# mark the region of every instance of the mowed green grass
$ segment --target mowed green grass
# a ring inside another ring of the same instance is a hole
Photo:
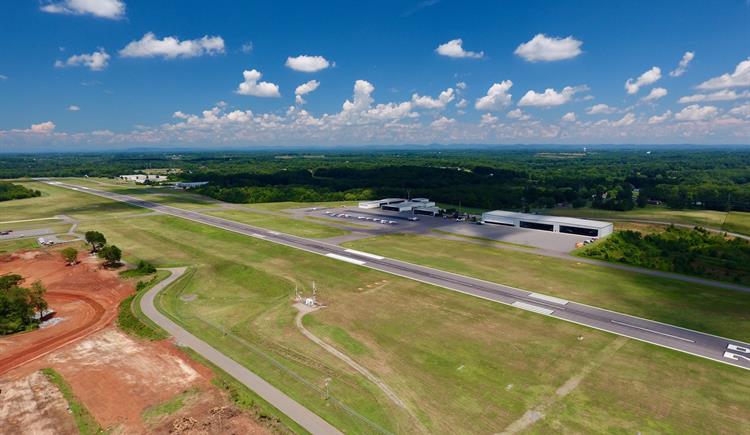
[[[727,212],[708,210],[675,210],[660,206],[648,206],[642,209],[638,208],[625,212],[586,208],[575,209],[567,208],[559,208],[544,212],[552,215],[599,219],[626,219],[658,221],[679,224],[696,225],[733,232],[750,235],[750,212]]]
[[[361,376],[303,337],[294,327],[295,310],[290,306],[295,283],[308,295],[313,280],[328,307],[311,314],[306,327],[344,351],[384,380],[410,407],[430,433],[497,433],[549,396],[617,338],[601,332],[270,243],[167,216],[150,216],[137,219],[104,219],[83,224],[81,230],[98,229],[130,255],[162,266],[189,265],[192,271],[164,293],[161,302],[165,311],[191,330],[348,433],[371,433],[374,429],[324,399],[304,382],[322,387],[325,378],[331,378],[331,393],[369,420],[393,432],[415,433],[413,421]],[[750,378],[744,370],[636,342],[629,342],[581,382],[581,386],[551,408],[547,418],[530,429],[542,431],[552,421],[556,432],[579,432],[582,424],[591,432],[651,432],[658,422],[659,432],[686,433],[708,433],[735,433],[750,417]],[[242,341],[222,334],[219,324]],[[196,295],[197,299],[186,303],[179,296]],[[588,421],[577,420],[582,412]]]
[[[334,227],[321,224],[308,220],[289,218],[282,216],[255,212],[248,210],[226,210],[222,211],[212,211],[206,212],[206,214],[273,230],[303,237],[316,238],[326,238],[339,236],[348,234],[349,231]]]
[[[722,336],[750,342],[750,293],[722,289],[651,276],[568,260],[457,241],[414,235],[388,235],[344,243],[347,247],[437,268],[541,293]]]
[[[171,188],[167,186],[152,186],[139,184],[119,180],[100,178],[72,178],[63,180],[69,183],[121,194],[135,196],[141,199],[161,204],[183,208],[196,210],[221,206],[221,202],[205,196],[193,193],[189,191]]]
[[[112,217],[143,213],[147,213],[146,209],[112,201],[104,198],[32,181],[18,183],[31,189],[40,190],[43,196],[39,197],[0,202],[0,221],[9,221],[51,217],[61,214],[68,215],[76,219],[90,219],[96,217]]]

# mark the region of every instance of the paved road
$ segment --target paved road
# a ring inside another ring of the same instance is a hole
[[[172,274],[149,290],[141,299],[140,303],[143,313],[176,339],[181,344],[189,347],[231,375],[311,433],[316,434],[341,434],[337,429],[315,414],[243,366],[225,355],[210,345],[191,334],[158,311],[154,304],[154,299],[158,293],[182,276],[186,269],[185,267],[168,269]]]
[[[142,200],[131,196],[91,189],[57,181],[41,180],[48,183],[159,211],[166,214],[272,242],[407,278],[552,317],[635,339],[742,368],[750,370],[750,344],[644,319],[482,280],[349,249],[323,242],[285,234],[203,214]]]

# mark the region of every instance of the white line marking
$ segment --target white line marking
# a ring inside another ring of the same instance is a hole
[[[345,249],[345,252],[347,252],[351,254],[357,255],[374,259],[379,260],[385,259],[384,258],[384,257],[377,255],[364,252],[351,249]]]
[[[276,235],[277,236],[282,234],[276,231],[271,230],[267,230],[267,232],[273,235]]]
[[[681,340],[688,342],[695,343],[695,341],[688,339],[661,332],[638,326],[614,320],[611,320],[611,322],[617,324],[638,329],[660,335]]]
[[[366,263],[365,262],[344,256],[332,253],[327,253],[329,254],[325,254],[325,256],[339,260],[347,262],[358,265],[363,265]]]
[[[6,221],[0,222],[0,224],[20,223],[25,222],[39,221],[46,220],[57,220],[61,218],[55,217],[50,217],[48,218],[42,218],[30,219],[20,220]]]
[[[264,239],[265,237],[265,236],[260,234],[254,233],[249,234],[253,237]]]
[[[559,298],[536,293],[531,293],[527,296],[534,298],[562,305],[566,305],[569,301]]]
[[[518,301],[511,303],[512,306],[529,311],[541,314],[548,315],[552,314],[553,310],[526,303]]]

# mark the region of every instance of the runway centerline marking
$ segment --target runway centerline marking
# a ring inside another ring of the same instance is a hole
[[[681,340],[692,343],[696,341],[685,338],[665,333],[638,326],[614,320],[609,320],[613,323],[641,330],[668,337]]]
[[[366,261],[363,261],[344,256],[332,253],[327,253],[329,254],[325,254],[325,256],[342,261],[358,265],[364,265]]]
[[[553,313],[554,311],[550,309],[544,308],[536,305],[530,304],[524,302],[516,301],[511,304],[512,306],[529,311],[541,314],[549,315]]]
[[[565,305],[569,303],[567,300],[551,296],[535,293],[531,293],[527,296],[537,299],[561,305]]]
[[[351,249],[345,249],[345,252],[352,254],[370,258],[378,260],[380,260],[384,259],[384,257],[377,255]]]

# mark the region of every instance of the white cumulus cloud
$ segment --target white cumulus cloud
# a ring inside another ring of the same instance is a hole
[[[628,94],[634,94],[638,92],[641,87],[647,86],[656,82],[661,78],[661,69],[655,66],[645,72],[635,80],[631,78],[627,80],[625,84],[625,88]]]
[[[416,93],[412,94],[412,103],[417,107],[427,109],[444,109],[450,102],[454,100],[455,96],[454,90],[452,88],[448,88],[440,93],[437,99],[427,96],[421,96]]]
[[[694,52],[687,51],[685,52],[678,65],[674,70],[668,74],[673,77],[678,77],[684,74],[688,66],[694,57]]]
[[[320,83],[316,80],[311,80],[307,82],[296,87],[295,92],[295,100],[296,104],[305,104],[306,102],[302,96],[315,91],[319,87]]]
[[[520,120],[520,121],[524,121],[530,119],[530,116],[522,111],[520,108],[516,108],[516,109],[509,111],[506,115],[508,118]]]
[[[76,105],[71,105],[66,109],[69,111],[80,111],[80,107]]]
[[[606,104],[597,104],[588,108],[586,111],[587,114],[592,115],[609,114],[614,113],[617,109],[611,107]]]
[[[575,93],[588,89],[586,86],[578,86],[576,87],[566,86],[559,92],[551,88],[547,88],[544,92],[538,93],[532,90],[528,91],[519,101],[517,105],[522,106],[549,107],[562,105],[568,103]]]
[[[668,93],[667,89],[660,87],[655,87],[657,88],[652,88],[652,89],[648,95],[644,97],[643,98],[644,101],[652,101],[657,100],[667,95]]]
[[[285,64],[288,67],[294,70],[304,72],[316,72],[327,68],[332,64],[322,56],[315,56],[301,55],[296,57],[288,57]]]
[[[748,118],[750,118],[750,103],[746,103],[746,104],[738,106],[735,107],[731,109],[728,113],[735,116],[740,116]]]
[[[140,40],[132,41],[119,51],[120,56],[134,58],[147,58],[160,57],[168,59],[181,58],[188,58],[206,55],[212,55],[224,53],[225,49],[224,40],[219,36],[205,36],[199,39],[186,40],[180,41],[177,37],[171,36],[164,37],[163,39],[157,39],[153,32],[147,32]]]
[[[577,118],[576,119],[576,114],[573,112],[568,112],[561,117],[561,121],[568,122],[575,122]]]
[[[696,94],[688,96],[683,96],[677,101],[682,104],[687,104],[699,102],[720,101],[729,101],[746,98],[750,98],[750,91],[746,91],[739,93],[733,90],[725,89],[708,94]]]
[[[718,113],[717,107],[708,105],[709,106],[701,106],[694,104],[684,108],[673,117],[679,121],[704,121],[715,117]]]
[[[709,90],[722,89],[736,87],[745,87],[750,86],[750,57],[737,65],[733,73],[725,73],[720,76],[712,78],[698,85],[697,88],[703,90]]]
[[[47,134],[51,133],[55,130],[56,126],[54,122],[50,121],[46,121],[38,124],[32,124],[28,131],[32,133]]]
[[[533,37],[530,41],[520,44],[517,48],[514,53],[519,56],[530,62],[543,61],[555,61],[573,58],[582,53],[581,47],[582,41],[576,39],[571,36],[565,38],[553,37],[549,37],[540,33]]]
[[[107,67],[110,56],[104,49],[100,48],[96,52],[89,54],[84,54],[74,55],[70,57],[65,61],[57,60],[54,65],[56,68],[62,68],[72,66],[84,66],[93,71],[101,71]]]
[[[500,83],[493,84],[488,90],[486,95],[476,100],[475,105],[476,110],[495,111],[501,110],[512,102],[512,95],[508,93],[513,84],[512,80],[505,80]]]
[[[469,58],[478,59],[484,57],[484,51],[477,52],[469,51],[463,49],[463,39],[458,38],[440,45],[436,48],[436,52],[441,55],[454,58]]]
[[[280,97],[279,86],[275,84],[267,82],[257,82],[263,75],[258,71],[254,69],[252,70],[245,70],[243,73],[244,82],[240,83],[236,92],[241,95],[245,95],[261,97]]]
[[[671,110],[668,110],[661,115],[655,115],[650,117],[648,121],[648,124],[653,125],[662,123],[666,121],[672,117],[672,113]]]
[[[634,123],[636,119],[635,115],[632,113],[628,113],[622,117],[620,120],[615,121],[611,123],[611,126],[615,127],[619,127],[628,126]]]
[[[61,1],[53,1],[49,2],[45,1],[40,8],[44,12],[61,14],[80,15],[89,14],[100,18],[119,19],[124,17],[126,6],[124,2],[120,0],[63,0]]]

